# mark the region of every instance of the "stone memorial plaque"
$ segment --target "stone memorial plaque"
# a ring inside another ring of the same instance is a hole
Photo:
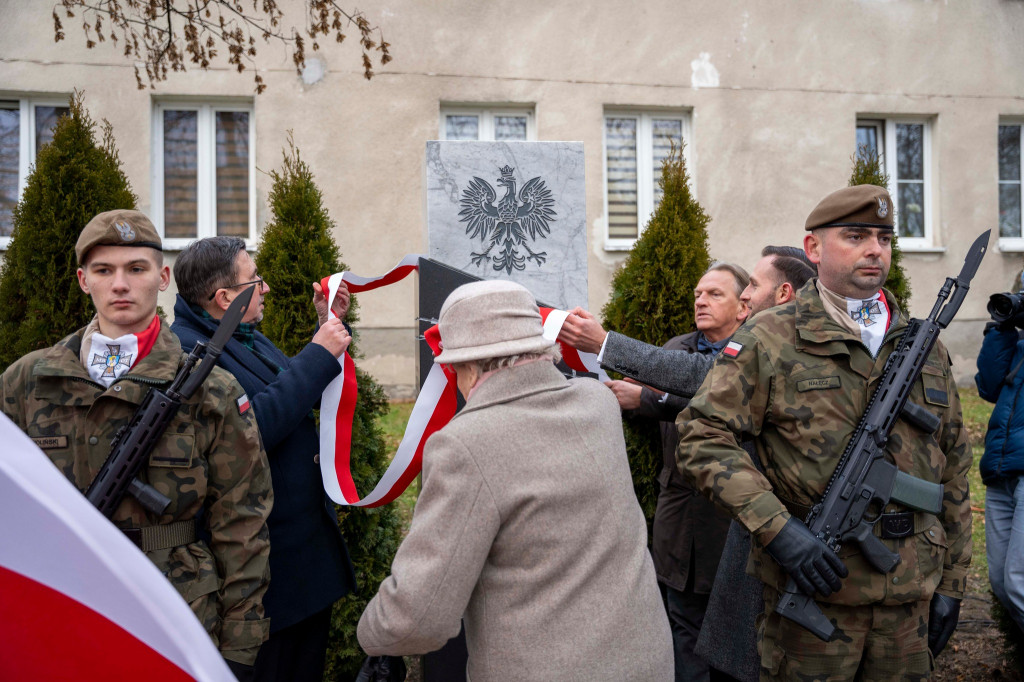
[[[430,257],[472,275],[487,279],[511,279],[527,287],[538,299],[560,308],[587,307],[587,260],[584,155],[582,142],[527,142],[429,141],[426,148],[428,252]]]

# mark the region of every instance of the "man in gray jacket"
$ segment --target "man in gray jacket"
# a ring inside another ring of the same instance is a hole
[[[598,360],[603,368],[623,374],[653,388],[687,398],[694,396],[714,360],[707,356],[682,350],[672,350],[646,343],[612,331],[606,331],[591,313],[579,307],[570,311],[557,339],[581,351],[598,354]],[[748,319],[762,310],[791,300],[797,289],[817,272],[800,249],[786,246],[766,246],[762,251],[762,257],[750,276],[761,284],[748,286],[740,297],[751,310]]]
[[[612,381],[607,383],[616,396],[621,408],[633,416],[659,419],[664,462],[658,478],[659,491],[653,526],[651,552],[672,630],[676,682],[724,679],[693,651],[694,650],[730,522],[729,517],[700,495],[675,467],[675,452],[679,440],[674,420],[687,403],[687,399],[653,390],[631,381]],[[747,273],[736,265],[718,262],[712,265],[694,288],[695,323],[698,331],[671,338],[664,348],[684,350],[711,358],[718,354],[748,315],[748,306],[739,299],[750,282]]]

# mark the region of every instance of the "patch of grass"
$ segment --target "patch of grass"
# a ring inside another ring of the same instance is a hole
[[[968,476],[973,514],[972,539],[972,562],[970,572],[971,581],[980,593],[987,593],[989,585],[985,544],[985,487],[982,482],[979,467],[981,457],[984,452],[984,437],[994,405],[980,398],[975,387],[959,389],[965,423],[972,447],[973,463]]]
[[[410,402],[391,402],[389,411],[379,422],[383,432],[387,451],[387,458],[389,462],[392,460],[402,440],[414,403]],[[403,537],[408,531],[412,516],[412,511],[420,489],[420,480],[418,476],[396,501],[397,510],[402,520]]]

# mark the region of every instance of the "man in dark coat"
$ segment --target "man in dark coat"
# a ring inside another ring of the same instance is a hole
[[[244,287],[256,283],[259,289],[238,331],[226,346],[217,364],[233,374],[254,404],[259,430],[269,458],[276,503],[269,519],[271,583],[263,603],[270,621],[270,637],[260,650],[256,663],[256,680],[322,680],[332,603],[356,588],[355,574],[331,504],[324,492],[318,459],[319,439],[312,413],[325,387],[340,373],[338,358],[347,348],[351,337],[341,321],[349,306],[348,292],[343,286],[332,305],[339,319],[327,321],[327,303],[318,285],[314,284],[314,301],[322,324],[310,343],[290,359],[254,327],[262,317],[264,295],[269,291],[240,237],[217,237],[195,241],[180,254],[173,269],[178,291],[172,328],[185,349],[212,337],[226,308]]]

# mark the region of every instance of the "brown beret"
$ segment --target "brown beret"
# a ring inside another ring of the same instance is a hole
[[[812,211],[806,220],[805,229],[809,231],[817,228],[850,226],[894,229],[893,205],[888,191],[881,186],[863,184],[841,189],[826,196]]]
[[[135,210],[120,209],[101,213],[90,220],[81,233],[75,247],[78,264],[81,265],[85,256],[94,246],[105,245],[139,247],[149,247],[162,251],[162,242],[152,222],[142,213]]]

